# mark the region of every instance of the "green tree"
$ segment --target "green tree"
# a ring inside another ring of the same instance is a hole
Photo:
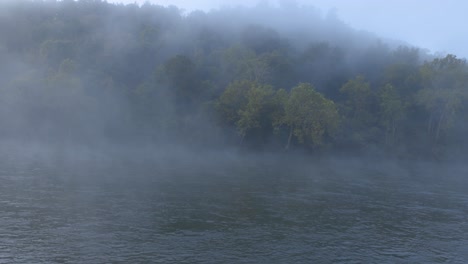
[[[267,57],[261,57],[257,56],[253,50],[238,45],[234,45],[223,52],[222,59],[222,67],[223,71],[228,79],[235,80],[243,79],[257,82],[262,83],[267,82],[271,77],[271,71],[268,64]]]
[[[238,111],[239,119],[236,123],[237,129],[243,141],[248,132],[255,129],[261,129],[267,127],[271,125],[271,120],[270,114],[271,108],[273,101],[274,92],[271,86],[265,85],[253,85],[248,91],[246,95],[247,97],[247,103]]]
[[[221,122],[222,123],[230,125],[234,125],[240,118],[239,110],[245,107],[248,103],[247,94],[251,87],[255,85],[255,83],[250,81],[242,80],[244,81],[237,81],[232,83],[227,87],[223,93],[218,99],[215,105],[215,107]]]
[[[251,81],[236,81],[229,85],[217,101],[216,105],[216,109],[223,123],[226,123],[236,128],[242,143],[249,133],[255,131],[259,132],[263,138],[272,131],[272,120],[275,107],[275,94],[273,88],[268,85],[261,85]]]
[[[285,106],[285,110],[284,123],[288,126],[290,130],[287,143],[285,148],[289,150],[293,136],[302,144],[312,147],[318,147],[324,145],[324,137],[327,135],[332,135],[338,127],[339,117],[337,109],[333,101],[327,99],[321,94],[314,89],[312,85],[304,83],[302,83],[292,89]]]
[[[396,132],[402,121],[405,117],[406,107],[405,103],[394,86],[390,84],[386,84],[379,92],[380,120],[386,131],[385,138],[385,142],[387,145],[391,145],[395,143]]]
[[[190,58],[184,55],[178,55],[166,61],[163,66],[161,71],[159,71],[159,78],[163,80],[164,83],[168,84],[175,98],[178,103],[192,105],[199,102],[202,96],[203,91],[201,85],[201,81],[197,72],[196,66]]]
[[[452,55],[448,55],[444,58],[435,58],[432,62],[426,63],[421,67],[421,72],[423,87],[417,94],[417,103],[423,106],[427,111],[429,116],[428,118],[427,131],[435,143],[439,142],[442,132],[447,131],[455,120],[457,115],[466,101],[468,94],[467,88],[468,82],[468,68],[465,60],[459,59]]]
[[[342,135],[346,140],[350,140],[353,144],[364,145],[376,139],[376,128],[375,101],[374,95],[370,87],[370,83],[365,80],[363,76],[359,76],[354,79],[349,80],[346,84],[343,85],[340,91],[345,97],[344,103],[342,106],[341,111],[345,121],[343,135]]]

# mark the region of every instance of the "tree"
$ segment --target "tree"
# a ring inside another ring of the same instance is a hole
[[[237,81],[232,83],[227,87],[223,93],[218,99],[215,105],[216,110],[220,119],[221,123],[233,125],[240,119],[239,110],[243,108],[248,103],[247,94],[249,90],[254,85],[254,82],[244,80],[242,81]]]
[[[166,61],[163,66],[160,78],[168,84],[177,102],[181,105],[185,105],[192,106],[200,101],[203,91],[201,85],[201,81],[197,73],[196,66],[190,58],[184,55],[178,55]]]
[[[442,132],[447,131],[451,126],[467,98],[468,94],[467,88],[468,82],[468,68],[465,60],[458,59],[453,55],[448,55],[444,58],[440,59],[438,58],[429,63],[425,63],[421,68],[421,72],[423,87],[417,94],[417,103],[423,106],[428,112],[428,116],[427,132],[436,144],[440,139]]]
[[[256,54],[268,53],[277,50],[283,50],[287,49],[289,45],[287,41],[281,38],[278,32],[273,29],[269,28],[259,25],[250,25],[243,30],[241,37],[243,44],[247,47],[255,51]]]
[[[261,85],[251,81],[239,81],[231,84],[227,88],[217,101],[216,106],[217,111],[223,122],[227,123],[235,127],[240,137],[241,137],[241,143],[249,133],[256,130],[260,132],[262,137],[266,137],[266,134],[271,132],[272,124],[272,115],[275,104],[275,94],[272,87],[268,85]]]
[[[321,87],[327,87],[322,91],[329,95],[335,94],[342,84],[340,82],[338,86],[334,83],[340,79],[344,72],[344,53],[340,48],[331,46],[328,42],[322,42],[310,44],[302,54],[299,60],[299,66],[298,71],[302,79]]]
[[[360,145],[365,144],[375,139],[376,127],[375,103],[375,99],[369,83],[365,80],[362,75],[350,80],[340,88],[340,93],[345,96],[345,100],[341,110],[343,116],[345,120],[344,129],[347,134],[343,135],[347,140],[351,140],[352,143],[356,143]],[[352,133],[348,133],[349,130]]]
[[[248,132],[255,129],[259,129],[264,128],[271,125],[270,116],[269,112],[271,109],[272,101],[274,94],[272,87],[267,85],[253,85],[248,91],[246,95],[247,97],[247,101],[246,105],[239,109],[239,119],[236,123],[237,129],[243,141]]]
[[[402,120],[404,119],[406,110],[406,105],[399,94],[394,86],[390,84],[386,84],[379,92],[380,120],[384,127],[386,132],[385,137],[385,142],[388,146],[394,144],[395,140],[395,136],[398,128]]]
[[[266,56],[262,57],[257,56],[253,50],[246,48],[242,46],[235,45],[223,51],[222,58],[222,65],[223,72],[227,75],[226,78],[233,80],[239,80],[241,79],[248,80],[260,83],[264,83],[271,79],[271,74]]]
[[[414,96],[421,87],[420,68],[420,51],[415,48],[401,47],[401,46],[392,52],[391,63],[387,65],[384,71],[383,84],[392,84],[399,94],[406,102],[408,104],[414,103]]]
[[[316,91],[312,85],[304,83],[302,83],[292,89],[285,106],[285,111],[284,122],[290,129],[288,140],[285,148],[289,150],[293,136],[301,143],[313,147],[318,147],[324,144],[323,140],[326,135],[332,135],[336,130],[338,126],[339,117],[337,109],[333,101],[326,99],[323,95]]]

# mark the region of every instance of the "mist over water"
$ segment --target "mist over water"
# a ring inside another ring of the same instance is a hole
[[[353,29],[332,12],[327,15],[310,6],[300,8],[296,5],[239,7],[228,7],[206,12],[185,13],[176,7],[165,7],[149,3],[120,5],[97,1],[25,1],[0,1],[0,187],[0,263],[408,263],[467,263],[468,201],[466,154],[468,65],[465,60],[453,55],[436,56],[400,40],[381,39],[374,34]]]
[[[464,263],[468,257],[465,248],[468,239],[466,218],[468,195],[465,186],[466,167],[438,167],[425,163],[400,164],[384,161],[364,163],[358,159],[307,161],[292,160],[279,156],[234,158],[216,154],[207,160],[169,159],[150,162],[91,162],[51,164],[19,161],[2,163],[0,195],[2,229],[0,261],[5,262],[61,262],[66,263],[99,262],[213,263],[226,262],[244,263],[363,262],[405,263],[409,262]]]

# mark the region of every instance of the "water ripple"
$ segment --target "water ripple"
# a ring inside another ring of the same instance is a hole
[[[349,170],[344,173],[335,171],[288,174],[271,175],[272,169],[254,171],[234,170],[230,173],[204,172],[199,176],[155,171],[154,166],[146,170],[140,166],[134,170],[130,167],[118,172],[108,166],[80,171],[35,165],[2,168],[0,175],[0,263],[222,263],[331,263],[466,263],[468,259],[466,248],[468,244],[468,192],[446,182],[443,188],[438,188],[438,182],[402,182],[396,177],[372,170],[359,171],[360,179],[349,178]]]

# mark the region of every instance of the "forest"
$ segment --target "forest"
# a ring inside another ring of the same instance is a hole
[[[166,7],[153,4],[112,4],[99,0],[20,0],[0,2],[0,141],[39,142],[93,146],[101,144],[125,144],[223,149],[232,147],[254,152],[289,152],[319,155],[330,153],[378,153],[397,157],[441,159],[458,158],[466,154],[468,127],[468,66],[465,59],[452,54],[435,55],[402,41],[385,39],[372,33],[355,30],[340,20],[334,12],[324,13],[315,8],[283,3],[280,7],[261,4],[255,7],[220,8],[208,12],[196,11],[188,13],[174,6]]]

